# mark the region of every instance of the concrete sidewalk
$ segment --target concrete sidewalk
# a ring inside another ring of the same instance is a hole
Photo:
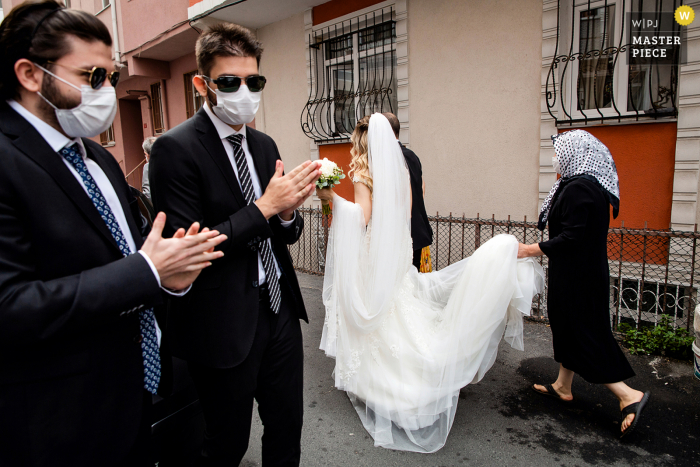
[[[616,400],[604,387],[588,384],[577,376],[574,383],[574,403],[566,405],[534,393],[528,387],[534,382],[553,382],[559,367],[552,359],[551,332],[546,325],[525,322],[525,352],[517,351],[502,343],[497,361],[483,380],[462,390],[454,424],[446,445],[438,453],[428,455],[393,451],[374,447],[346,395],[333,387],[332,373],[335,362],[318,349],[325,312],[321,301],[322,277],[298,274],[310,319],[310,325],[303,324],[305,344],[305,425],[302,443],[302,466],[401,466],[457,466],[462,465],[573,466],[606,465],[665,466],[700,465],[700,382],[692,377],[692,365],[654,357],[628,356],[637,376],[627,382],[634,388],[652,391],[652,397],[634,434],[625,442],[619,442],[619,408]],[[256,413],[248,452],[241,466],[261,466],[261,444],[262,426]]]

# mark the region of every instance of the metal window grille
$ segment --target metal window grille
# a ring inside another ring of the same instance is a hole
[[[150,86],[151,92],[151,110],[154,132],[154,134],[159,135],[164,132],[164,120],[162,102],[161,83],[155,83]]]
[[[605,0],[601,1],[579,0],[558,0],[557,5],[556,43],[546,82],[546,94],[547,110],[557,125],[598,124],[607,121],[635,121],[677,117],[678,78],[681,55],[678,47],[672,49],[671,66],[662,66],[657,58],[641,58],[632,56],[633,45],[630,41],[630,31],[637,34],[642,30],[631,25],[627,19],[631,17],[654,17],[657,21],[657,32],[680,33],[680,26],[667,14],[682,4],[682,0]]]
[[[204,98],[198,93],[193,84],[192,80],[198,73],[196,70],[184,75],[185,103],[186,101],[186,114],[188,119],[194,115],[204,104]]]
[[[105,146],[110,145],[115,143],[114,130],[113,123],[108,129],[100,134],[100,141],[101,145]]]
[[[392,7],[386,7],[315,31],[309,36],[310,72],[311,83],[309,97],[301,116],[301,127],[306,135],[318,143],[348,140],[358,120],[374,112],[397,112],[396,35],[395,13]]]
[[[670,315],[677,327],[691,328],[695,307],[698,303],[698,292],[695,277],[698,266],[697,256],[699,232],[687,232],[641,229],[610,228],[608,235],[608,255],[610,274],[610,299],[611,325],[616,328],[619,323],[625,322],[639,326],[657,325],[662,315]],[[537,243],[548,239],[548,233],[539,231],[534,222],[505,220],[460,217],[436,215],[429,217],[434,233],[434,240],[431,246],[432,265],[434,270],[439,270],[470,255],[485,242],[499,234],[512,234],[522,243]],[[310,274],[323,275],[327,242],[332,217],[322,215],[321,209],[301,208],[298,213],[304,218],[304,229],[298,242],[289,247],[295,269]],[[547,287],[544,292],[533,299],[532,316],[547,319]],[[544,256],[537,259],[548,276],[548,258]],[[620,284],[622,284],[622,297],[620,297]]]

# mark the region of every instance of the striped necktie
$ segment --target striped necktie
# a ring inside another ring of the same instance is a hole
[[[131,250],[121,229],[112,211],[103,194],[88,170],[85,162],[82,157],[78,142],[60,149],[60,154],[73,166],[80,176],[88,192],[89,196],[115,240],[121,252],[125,257],[131,255]],[[156,334],[155,317],[153,308],[139,311],[139,321],[142,338],[141,344],[144,368],[144,386],[151,394],[156,394],[161,376],[161,367],[160,356]]]
[[[233,145],[233,153],[238,173],[239,180],[246,202],[250,205],[256,200],[252,182],[250,172],[244,151],[242,145],[243,135],[239,134],[234,134],[225,138]],[[274,313],[278,313],[281,301],[281,294],[280,287],[274,262],[275,260],[268,240],[263,240],[259,245],[258,249],[261,256],[269,291],[270,299],[270,306]]]

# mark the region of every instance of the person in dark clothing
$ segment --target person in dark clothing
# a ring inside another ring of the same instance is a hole
[[[547,255],[549,259],[548,292],[548,314],[553,335],[554,359],[561,364],[558,379],[552,384],[534,385],[533,389],[539,393],[569,402],[573,400],[571,389],[574,373],[577,373],[590,383],[605,384],[620,401],[621,415],[621,436],[627,435],[635,428],[650,394],[634,390],[623,382],[635,374],[612,334],[609,310],[609,272],[607,254],[607,236],[610,218],[609,204],[613,206],[613,216],[617,217],[619,209],[619,183],[614,161],[607,147],[587,131],[573,130],[552,137],[556,156],[552,159],[555,171],[561,175],[541,207],[538,229],[543,230],[549,222],[549,240],[536,244],[520,246],[518,256],[525,257]]]
[[[400,124],[398,119],[393,113],[382,113],[388,119],[393,131],[402,150],[409,171],[412,196],[411,219],[411,235],[413,243],[413,264],[420,272],[421,255],[423,248],[430,246],[433,240],[433,232],[429,222],[424,203],[425,189],[425,185],[422,175],[422,166],[418,157],[414,152],[399,142]]]
[[[271,137],[249,126],[255,117],[266,81],[258,72],[263,48],[249,29],[230,23],[214,25],[198,37],[195,53],[199,72],[191,81],[206,103],[192,118],[159,137],[153,146],[149,172],[154,206],[167,214],[167,233],[191,224],[189,218],[228,235],[228,240],[219,245],[229,259],[199,278],[186,299],[173,298],[168,307],[168,325],[163,337],[169,340],[173,355],[187,361],[206,421],[204,444],[199,461],[206,466],[238,466],[248,449],[254,401],[258,401],[258,411],[263,424],[262,459],[263,466],[299,466],[303,420],[303,344],[300,320],[309,321],[288,247],[301,238],[305,221],[296,211],[311,194],[320,174],[317,162],[306,161],[286,174],[277,145]]]

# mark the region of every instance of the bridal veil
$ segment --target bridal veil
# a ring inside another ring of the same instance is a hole
[[[387,119],[379,113],[370,118],[368,138],[370,172],[373,179],[372,217],[367,227],[360,206],[335,196],[327,253],[323,295],[326,314],[320,348],[337,361],[334,376],[336,387],[346,391],[363,424],[379,447],[428,453],[436,451],[444,445],[454,419],[460,388],[481,379],[495,361],[499,342],[503,338],[515,348],[523,350],[522,315],[529,315],[533,296],[542,291],[544,278],[542,268],[533,259],[517,260],[518,241],[510,235],[500,235],[487,242],[470,257],[433,273],[421,274],[411,265],[410,210],[411,195],[408,171],[400,148]]]

